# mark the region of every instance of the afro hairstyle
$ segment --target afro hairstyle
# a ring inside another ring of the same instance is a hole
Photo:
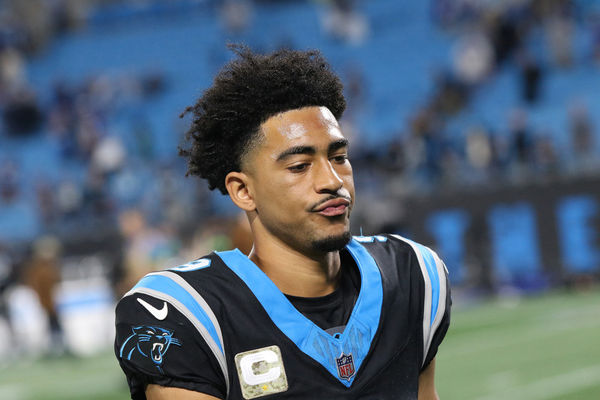
[[[284,49],[265,55],[257,54],[242,45],[228,45],[238,56],[224,66],[214,79],[213,86],[206,90],[193,106],[187,107],[181,116],[191,112],[193,117],[190,127],[185,136],[185,148],[181,146],[178,153],[188,161],[187,175],[195,175],[208,180],[210,190],[217,188],[224,194],[228,194],[225,184],[225,176],[232,171],[240,172],[243,157],[259,138],[261,124],[274,115],[291,110],[311,106],[326,106],[338,120],[346,108],[342,83],[318,50],[298,51]]]

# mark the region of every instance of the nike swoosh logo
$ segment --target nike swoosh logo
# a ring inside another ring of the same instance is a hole
[[[137,298],[137,301],[158,320],[163,320],[167,317],[168,313],[168,310],[167,303],[163,301],[163,305],[161,309],[159,309],[151,305],[147,302],[140,298]]]

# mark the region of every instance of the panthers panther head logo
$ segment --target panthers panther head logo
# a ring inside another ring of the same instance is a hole
[[[163,328],[150,326],[139,326],[132,328],[132,333],[125,341],[121,347],[120,352],[120,357],[130,361],[135,356],[140,356],[151,359],[155,366],[162,372],[161,366],[165,354],[171,345],[181,346],[180,340],[173,337],[173,332]]]

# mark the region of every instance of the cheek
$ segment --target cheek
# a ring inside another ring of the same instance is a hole
[[[344,186],[350,191],[354,194],[354,185],[352,167],[349,165],[343,168],[340,172],[341,175],[344,182]]]
[[[346,182],[348,186],[348,187],[354,194],[354,185],[353,176],[351,175],[347,178]]]
[[[263,214],[278,215],[286,215],[293,206],[294,202],[293,200],[298,198],[297,194],[293,193],[294,189],[294,186],[273,177],[271,179],[265,181],[256,191],[256,195],[255,199],[259,212],[263,211]]]
[[[260,194],[270,198],[283,200],[287,197],[297,198],[297,194],[293,195],[291,193],[303,191],[298,188],[303,184],[303,180],[297,176],[286,171],[277,170],[270,173],[265,173],[261,175],[259,180],[257,180],[258,185],[257,188]]]

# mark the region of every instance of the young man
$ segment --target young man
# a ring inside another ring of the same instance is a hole
[[[133,399],[251,399],[263,397],[271,399],[438,399],[434,384],[435,353],[449,326],[450,296],[445,266],[432,250],[394,234],[352,238],[348,221],[354,202],[354,187],[347,142],[337,124],[346,106],[340,82],[318,52],[279,51],[264,57],[238,47],[238,59],[226,65],[194,107],[187,109],[195,115],[187,137],[191,146],[181,152],[189,160],[189,173],[207,179],[211,189],[217,188],[248,214],[254,245],[248,258],[237,250],[213,253],[184,265],[145,276],[117,305],[115,352],[127,377]]]

